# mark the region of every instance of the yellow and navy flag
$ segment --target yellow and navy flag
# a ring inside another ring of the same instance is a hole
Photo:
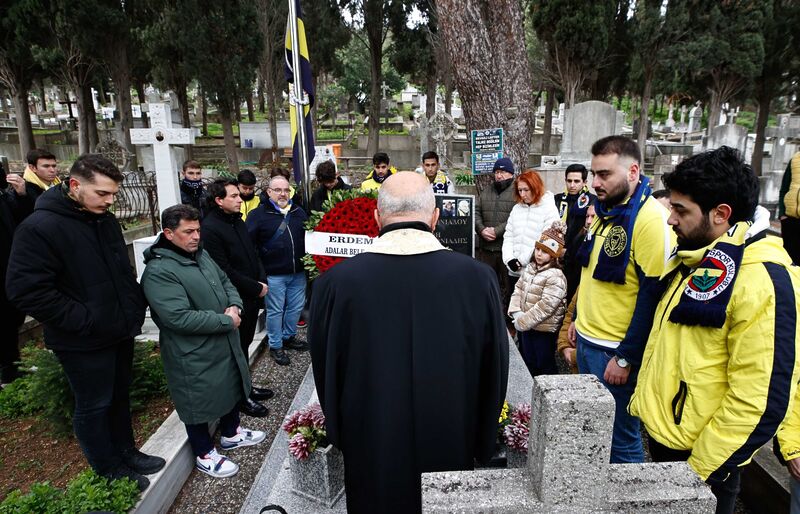
[[[289,0],[295,2],[295,10],[297,18],[298,38],[300,54],[300,65],[301,85],[306,95],[307,104],[303,106],[304,131],[306,136],[307,148],[307,163],[311,163],[315,155],[312,122],[310,111],[314,103],[315,93],[313,88],[308,49],[300,4],[300,0]],[[296,183],[300,184],[303,179],[303,172],[298,165],[300,148],[297,136],[296,104],[290,101],[290,113],[291,135],[293,151],[294,176]],[[297,87],[294,77],[291,32],[290,24],[294,21],[289,19],[287,23],[285,42],[285,72],[286,80]]]

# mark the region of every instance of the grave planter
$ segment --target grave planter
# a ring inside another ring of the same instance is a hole
[[[290,466],[292,486],[292,492],[300,496],[318,503],[330,508],[340,499],[344,492],[344,468],[343,457],[340,451],[331,445],[324,448],[317,448],[307,459],[299,460],[292,456],[290,460]]]

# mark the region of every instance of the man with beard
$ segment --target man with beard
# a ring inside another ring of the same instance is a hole
[[[477,197],[475,208],[475,226],[476,232],[479,236],[478,259],[487,264],[495,271],[500,287],[500,293],[506,309],[512,292],[509,282],[508,269],[503,261],[502,255],[503,237],[510,212],[515,204],[514,190],[511,186],[514,180],[514,165],[510,159],[505,157],[497,160],[493,167],[494,182],[492,186],[484,188]]]
[[[255,174],[250,169],[244,169],[238,174],[237,179],[239,194],[241,201],[240,211],[242,215],[240,220],[246,221],[248,214],[259,206],[261,201],[259,196],[255,194],[256,178]]]
[[[797,356],[800,273],[777,238],[766,236],[770,214],[758,206],[759,180],[737,150],[724,147],[688,158],[663,177],[673,207],[668,221],[677,235],[678,245],[665,270],[666,291],[657,307],[636,389],[630,404],[631,414],[641,417],[649,436],[649,450],[655,462],[684,460],[710,486],[717,499],[716,513],[733,513],[742,467],[778,432],[792,410],[800,376],[800,361]],[[800,443],[795,436],[783,439],[782,455],[788,459],[800,458]]]
[[[474,460],[486,461],[494,451],[499,415],[507,385],[508,343],[494,273],[480,262],[444,248],[431,232],[439,217],[433,193],[426,178],[413,172],[402,172],[388,178],[379,192],[375,218],[382,232],[369,251],[346,260],[326,272],[315,285],[309,328],[315,383],[326,418],[327,437],[344,453],[347,508],[349,513],[412,513],[421,511],[421,472],[473,469]],[[454,300],[437,304],[435,317],[425,309],[408,308],[440,296],[444,290]]]
[[[596,196],[589,192],[587,183],[588,171],[582,164],[571,164],[566,168],[565,179],[566,191],[553,196],[562,221],[567,225],[567,232],[565,237],[566,245],[566,252],[564,256],[564,272],[567,279],[567,302],[571,300],[580,280],[581,265],[574,259],[583,237],[582,232],[587,215],[587,211],[595,202]]]
[[[591,373],[598,377],[613,395],[616,405],[611,453],[611,463],[629,463],[642,462],[644,457],[638,419],[628,414],[626,408],[636,382],[637,370],[650,328],[659,290],[659,282],[672,246],[666,211],[650,194],[649,179],[640,172],[640,152],[635,142],[623,136],[610,136],[597,141],[592,147],[592,184],[599,200],[596,205],[597,217],[575,257],[583,267],[577,301],[575,321],[570,327],[570,340],[576,343],[578,367],[581,373]]]

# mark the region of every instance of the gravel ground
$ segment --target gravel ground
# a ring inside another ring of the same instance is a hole
[[[228,452],[221,452],[240,466],[240,471],[233,477],[222,479],[215,479],[197,470],[193,470],[173,504],[169,512],[173,514],[195,513],[200,514],[210,514],[238,513],[260,468],[278,430],[310,365],[310,353],[287,350],[292,363],[288,366],[279,366],[269,357],[268,352],[263,352],[252,367],[253,384],[275,390],[276,396],[266,402],[271,413],[265,418],[253,418],[242,415],[242,427],[266,431],[267,436],[264,442],[255,446],[241,448]],[[218,444],[219,431],[213,436]],[[305,329],[298,333],[305,338]]]

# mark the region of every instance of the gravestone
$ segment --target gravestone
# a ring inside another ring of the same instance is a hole
[[[669,129],[673,129],[675,127],[676,123],[674,117],[674,106],[671,102],[669,105],[668,117],[665,123],[665,127]]]
[[[687,132],[696,132],[701,130],[701,125],[703,110],[699,101],[698,101],[694,107],[690,110],[689,115],[689,122]]]
[[[682,105],[680,111],[680,120],[676,127],[677,131],[682,132],[687,132],[686,117],[688,110],[687,105]]]
[[[156,173],[158,202],[160,212],[173,205],[179,204],[181,200],[178,184],[178,174],[180,166],[173,151],[173,145],[193,145],[195,141],[195,133],[193,129],[173,128],[171,118],[164,103],[153,103],[148,105],[151,127],[146,129],[130,129],[131,143],[135,145],[152,145],[154,158],[154,169]]]
[[[436,194],[436,205],[440,212],[440,217],[434,230],[434,234],[444,246],[456,252],[474,257],[475,240],[474,219],[475,208],[473,195],[446,194]]]
[[[241,148],[269,149],[272,148],[272,141],[269,123],[265,122],[239,122],[240,144]],[[277,121],[277,148],[291,148],[291,125],[289,121]]]
[[[588,101],[576,105],[566,112],[564,124],[560,158],[560,166],[566,166],[573,163],[588,164],[591,160],[591,148],[592,144],[603,137],[622,133],[622,123],[614,106],[603,102],[595,101]]]
[[[549,375],[534,378],[527,468],[430,473],[422,474],[422,510],[426,513],[464,513],[497,512],[509,513],[596,512],[677,513],[686,514],[714,512],[716,500],[709,488],[691,469],[686,462],[632,464],[609,464],[615,403],[612,396],[596,377],[589,375]]]
[[[710,150],[719,148],[723,146],[728,146],[737,149],[744,155],[747,148],[747,129],[739,125],[726,124],[724,125],[719,125],[710,129],[707,141],[706,149]]]
[[[428,128],[432,139],[436,147],[435,151],[439,156],[440,163],[444,165],[448,162],[448,144],[456,134],[458,129],[458,125],[454,120],[452,116],[443,111],[438,111],[428,119]]]

